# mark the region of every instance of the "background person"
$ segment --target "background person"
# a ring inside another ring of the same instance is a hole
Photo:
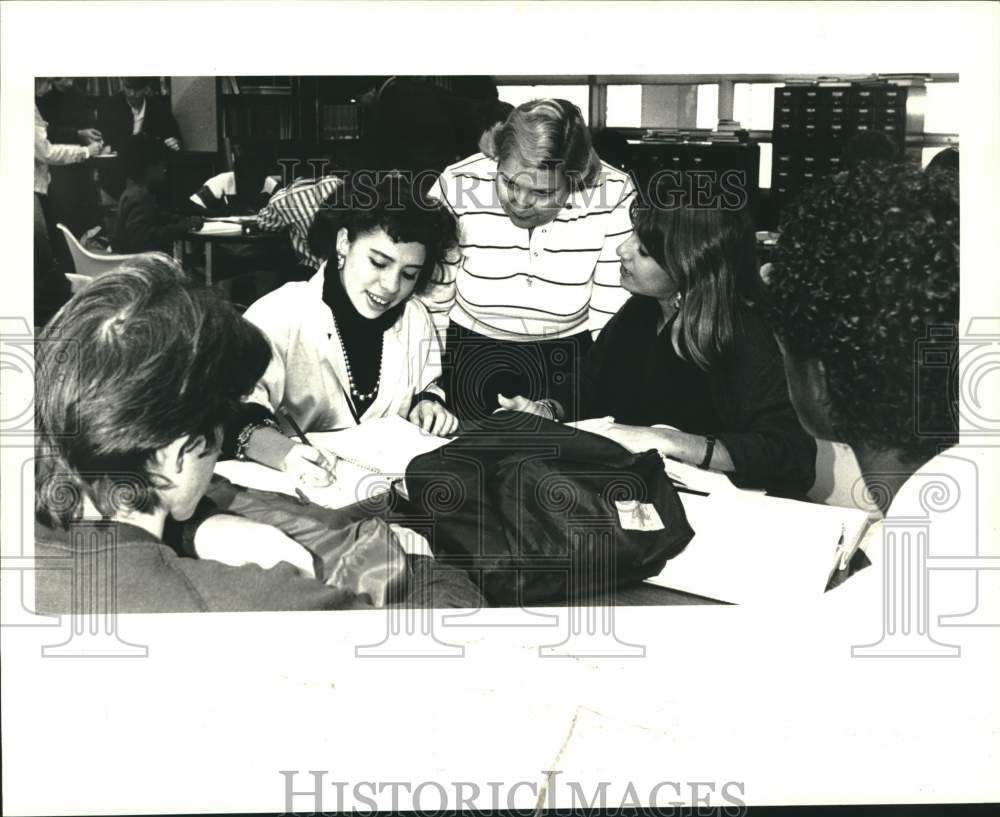
[[[50,165],[50,181],[47,194],[53,223],[62,223],[79,239],[90,229],[102,225],[99,189],[95,177],[93,164],[78,163],[70,165]],[[52,78],[51,89],[37,99],[38,108],[47,123],[48,138],[54,143],[85,146],[102,142],[102,134],[95,127],[94,114],[86,95],[75,83],[73,78]],[[67,244],[61,236],[53,237],[53,250],[59,267],[65,271],[73,271],[74,267]]]
[[[132,137],[143,134],[149,139],[160,142],[171,152],[180,151],[181,145],[179,127],[170,108],[169,98],[153,93],[160,80],[154,77],[125,77],[123,81],[123,91],[102,102],[98,112],[98,126],[106,143],[112,151],[122,154]],[[125,173],[121,164],[112,161],[102,165],[100,171],[100,185],[113,200],[120,196],[126,185]]]
[[[200,228],[204,221],[199,217],[178,216],[167,212],[159,205],[158,194],[166,179],[166,149],[161,143],[143,134],[131,138],[125,149],[123,159],[128,184],[119,199],[116,223],[111,242],[113,252],[127,254],[154,251],[171,253],[173,241],[190,230]]]
[[[52,237],[55,233],[55,225],[47,196],[51,179],[50,166],[81,163],[98,154],[102,148],[100,140],[92,141],[87,145],[51,143],[49,139],[46,122],[35,102],[34,157],[34,265],[35,311],[34,320],[36,326],[43,326],[70,296],[70,287],[68,281],[55,267],[52,249]],[[51,88],[51,80],[47,78],[35,78],[35,99],[46,94]]]

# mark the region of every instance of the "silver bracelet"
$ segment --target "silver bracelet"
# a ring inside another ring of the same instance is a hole
[[[236,445],[235,458],[240,461],[246,461],[248,457],[246,452],[246,448],[251,438],[255,431],[261,428],[272,428],[281,433],[280,426],[274,421],[270,419],[263,419],[251,423],[244,427],[239,434],[236,441]]]
[[[548,399],[544,399],[535,401],[536,405],[544,410],[547,414],[546,420],[547,419],[558,422],[554,406],[552,401]]]

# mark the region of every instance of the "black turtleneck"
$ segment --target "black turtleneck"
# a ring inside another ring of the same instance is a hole
[[[384,332],[395,324],[405,307],[405,300],[374,319],[367,318],[358,313],[343,286],[339,272],[328,264],[324,271],[323,301],[330,308],[344,347],[344,352],[349,362],[355,388],[362,393],[370,392],[377,382],[381,366]],[[371,400],[359,404],[355,396],[350,395],[359,416],[366,410]],[[336,337],[332,336],[330,342],[337,343]]]

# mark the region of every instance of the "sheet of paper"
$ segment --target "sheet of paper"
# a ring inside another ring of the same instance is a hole
[[[242,227],[238,224],[216,221],[206,221],[197,232],[206,235],[240,235]]]
[[[419,427],[397,415],[368,421],[356,426],[333,432],[308,433],[308,437],[313,444],[331,450],[341,458],[355,464],[389,476],[402,477],[410,461],[420,455],[437,449],[451,441],[447,438],[437,437],[423,431]]]
[[[661,573],[648,581],[654,584],[729,602],[758,605],[784,604],[806,598],[814,599],[823,593],[836,557],[838,542],[843,528],[845,543],[855,543],[866,528],[868,517],[863,511],[776,498],[735,490],[705,497],[683,493],[679,494],[695,536],[680,555],[669,561]]]
[[[324,507],[336,509],[346,507],[364,499],[375,497],[390,490],[394,479],[343,461],[337,464],[337,481],[329,487],[303,487],[303,491],[310,500]],[[295,487],[284,472],[255,463],[232,460],[218,462],[214,472],[236,484],[251,488],[296,496]]]

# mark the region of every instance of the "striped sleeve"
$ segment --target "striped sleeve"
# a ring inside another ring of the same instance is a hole
[[[455,248],[445,261],[438,264],[424,293],[419,297],[429,311],[443,349],[445,345],[445,336],[449,323],[449,314],[456,301],[456,280],[462,257],[460,249]],[[458,218],[448,197],[447,180],[443,173],[433,184],[428,192],[428,196],[442,202]]]
[[[290,225],[289,209],[285,201],[293,194],[293,187],[278,192],[259,212],[257,218],[259,229],[266,231],[279,231]]]
[[[635,197],[634,185],[628,180],[618,201],[611,213],[607,215],[604,240],[595,270],[593,291],[590,304],[589,327],[595,339],[606,324],[625,302],[630,295],[620,286],[619,261],[616,250],[632,231],[630,209]]]

